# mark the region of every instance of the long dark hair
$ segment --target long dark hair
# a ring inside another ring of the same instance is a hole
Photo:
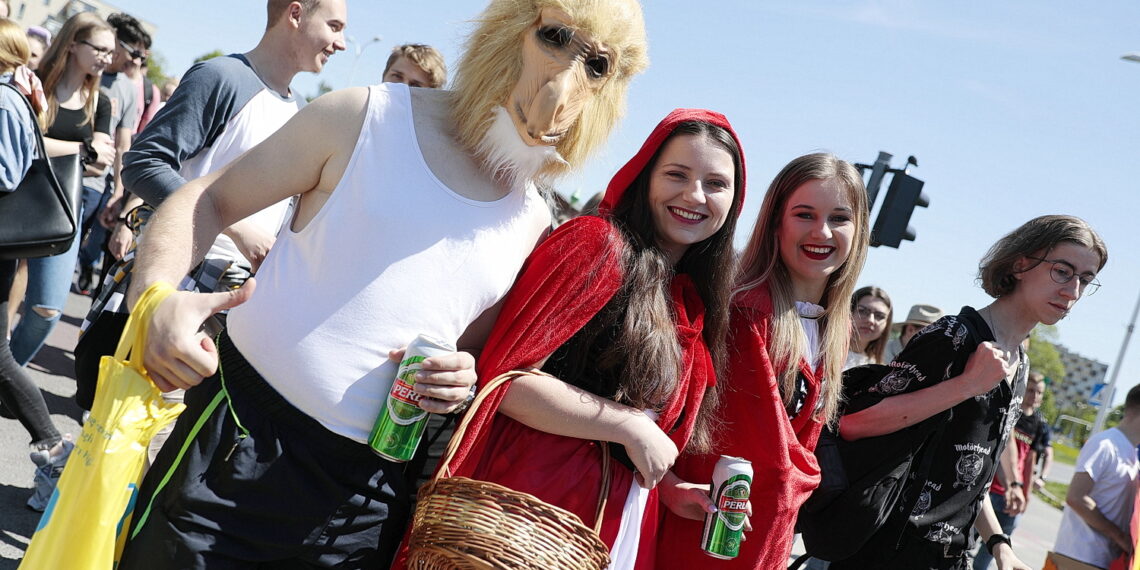
[[[727,360],[728,303],[733,279],[733,255],[732,242],[743,193],[739,185],[744,180],[740,149],[733,136],[725,129],[706,122],[693,121],[679,123],[631,184],[609,216],[626,242],[622,262],[625,276],[622,288],[607,308],[607,328],[618,325],[617,341],[604,348],[599,364],[620,367],[620,385],[617,400],[635,407],[658,409],[675,389],[680,371],[680,355],[669,285],[675,273],[685,273],[690,276],[705,305],[703,339],[711,354],[717,376],[722,378]],[[653,219],[649,197],[651,175],[665,146],[676,136],[700,136],[726,150],[733,157],[735,178],[733,201],[722,227],[710,237],[689,247],[675,267],[670,266],[667,256],[658,246],[658,233]],[[687,449],[702,451],[709,449],[718,401],[716,385],[707,390]],[[623,310],[625,318],[617,324],[617,317]]]

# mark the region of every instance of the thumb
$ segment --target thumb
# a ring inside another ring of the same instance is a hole
[[[249,300],[253,293],[256,287],[256,283],[255,279],[251,277],[239,288],[233,290],[209,294],[210,304],[209,308],[212,314],[213,314],[239,306]]]

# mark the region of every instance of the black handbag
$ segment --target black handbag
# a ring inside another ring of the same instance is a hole
[[[3,84],[19,93],[31,113],[36,134],[37,153],[23,179],[13,192],[0,192],[0,259],[15,259],[53,256],[67,251],[73,242],[78,228],[76,209],[81,198],[83,165],[79,154],[47,158],[41,130],[34,120],[35,114],[23,93],[10,84]]]

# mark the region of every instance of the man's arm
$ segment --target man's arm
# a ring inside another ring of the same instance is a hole
[[[1001,470],[1001,477],[1005,491],[1005,497],[1006,503],[1005,512],[1011,515],[1016,515],[1024,512],[1026,505],[1025,492],[1025,483],[1022,479],[1020,455],[1014,430],[1012,430],[999,458],[999,462]]]
[[[230,64],[242,65],[240,61],[216,58],[223,61],[204,62],[193,67],[185,74],[182,82],[169,101],[140,134],[123,159],[122,178],[126,189],[156,207],[187,182],[179,173],[182,163],[210,145],[233,114],[238,103],[238,88],[229,72]]]
[[[980,511],[974,525],[979,534],[983,544],[982,548],[986,548],[985,544],[995,535],[1003,532],[994,512],[990,501],[988,492],[983,492]],[[999,570],[1032,570],[1017,557],[1009,544],[998,542],[991,551]]]
[[[991,342],[982,342],[971,355],[962,374],[917,391],[888,397],[867,409],[845,416],[841,420],[841,436],[848,441],[891,433],[916,424],[973,396],[988,392],[1006,376],[1005,362],[1000,351]]]
[[[1051,446],[1044,447],[1044,458],[1042,461],[1041,469],[1037,478],[1037,483],[1038,487],[1043,488],[1053,462],[1053,450]]]
[[[1066,496],[1066,503],[1086,524],[1097,532],[1105,536],[1127,553],[1132,554],[1133,546],[1129,533],[1105,517],[1100,511],[1096,503],[1090,496],[1094,486],[1095,482],[1088,472],[1081,471],[1074,474]]]
[[[131,147],[132,132],[130,128],[118,127],[115,132],[114,143],[116,150],[115,157],[112,165],[113,183],[113,192],[103,210],[99,215],[99,221],[105,228],[113,229],[117,219],[123,210],[122,202],[124,194],[122,175],[123,156]]]
[[[175,283],[201,258],[223,228],[270,205],[294,195],[327,197],[342,177],[364,119],[368,90],[358,87],[327,95],[303,110],[276,133],[219,172],[195,180],[171,196],[156,212],[140,245],[128,302],[132,305],[149,285],[159,281]],[[197,331],[207,317],[246,299],[254,285],[252,279],[242,290],[207,295],[176,291],[158,307],[152,319],[143,362],[160,389],[185,388],[195,385],[217,369],[217,357],[211,342]]]

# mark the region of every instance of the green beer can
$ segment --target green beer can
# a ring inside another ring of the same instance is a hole
[[[711,557],[722,559],[733,559],[738,555],[747,513],[747,507],[753,475],[753,471],[750,461],[738,457],[721,456],[714,469],[710,491],[710,497],[717,508],[717,512],[706,515],[701,544],[702,550]]]
[[[415,377],[422,367],[422,361],[429,357],[453,353],[457,349],[449,343],[421,334],[409,344],[400,365],[385,404],[375,423],[368,440],[369,445],[376,454],[395,462],[407,462],[413,457],[427,424],[427,413],[419,405],[421,397],[414,391]]]

